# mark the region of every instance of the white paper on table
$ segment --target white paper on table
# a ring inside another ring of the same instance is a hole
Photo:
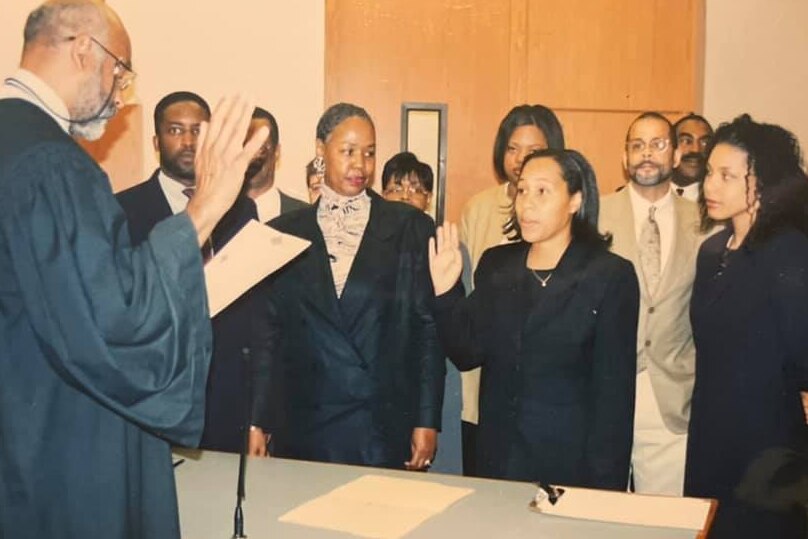
[[[278,518],[282,522],[344,532],[360,537],[378,539],[399,539],[432,517],[448,509],[451,505],[475,491],[469,488],[448,486],[424,480],[414,480],[368,474],[347,483],[324,495],[304,503]]]
[[[255,220],[250,220],[204,267],[205,278],[210,316],[212,318],[252,287],[268,275],[279,269],[300,254],[310,245],[309,241],[287,234],[282,233]]]
[[[623,492],[567,487],[560,487],[565,490],[554,506],[545,496],[537,495],[538,504],[531,503],[532,509],[543,514],[570,518],[655,527],[684,529],[698,531],[704,529],[711,509],[711,500],[707,499],[656,495],[645,495]]]

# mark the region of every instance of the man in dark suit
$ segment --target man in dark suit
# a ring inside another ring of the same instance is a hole
[[[269,129],[270,135],[258,154],[250,164],[245,175],[245,186],[246,194],[255,202],[259,222],[267,223],[279,215],[309,206],[305,202],[287,195],[274,186],[276,168],[280,158],[281,148],[277,121],[270,112],[257,106],[253,114],[249,130],[250,135],[265,125]]]
[[[184,210],[195,187],[194,161],[200,124],[210,118],[210,106],[199,96],[190,92],[174,92],[166,96],[157,104],[154,114],[155,131],[154,146],[160,156],[160,167],[145,182],[117,194],[118,201],[126,214],[133,245],[145,241],[156,224],[165,219]],[[243,444],[242,426],[245,422],[246,408],[242,351],[249,344],[250,296],[244,295],[212,320],[214,348],[206,392],[205,424],[200,448],[237,452]],[[203,256],[212,256],[232,238],[255,214],[254,203],[245,197],[240,197],[217,226],[203,248]]]

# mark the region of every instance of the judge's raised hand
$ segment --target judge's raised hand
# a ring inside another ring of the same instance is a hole
[[[233,204],[243,185],[245,171],[251,160],[269,135],[268,129],[264,127],[256,131],[248,141],[244,143],[255,104],[250,100],[236,96],[222,99],[214,109],[210,122],[202,124],[198,140],[195,161],[195,176],[196,188],[187,208],[187,212],[197,231],[200,246],[205,242],[218,222]]]
[[[429,238],[429,263],[431,276],[435,290],[435,295],[439,296],[449,291],[456,283],[462,272],[462,258],[459,243],[457,226],[453,223],[447,223],[437,228],[436,238]]]
[[[803,406],[806,424],[808,424],[808,392],[801,392],[801,398]]]

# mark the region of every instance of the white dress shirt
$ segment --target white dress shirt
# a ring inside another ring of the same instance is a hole
[[[161,169],[158,174],[158,182],[165,196],[173,214],[178,214],[186,209],[189,199],[183,192],[188,187],[181,183],[167,176]]]
[[[691,201],[696,202],[698,201],[699,191],[699,182],[695,182],[687,186],[683,187],[672,185],[674,191],[680,196]],[[679,191],[683,191],[680,193]]]
[[[69,122],[64,118],[70,118],[70,114],[66,105],[59,95],[41,79],[30,71],[20,68],[11,76],[6,78],[0,90],[0,99],[18,98],[29,102],[36,106],[52,117],[55,122],[69,135]]]
[[[668,191],[662,198],[652,203],[641,196],[635,189],[633,183],[629,182],[628,187],[633,212],[636,238],[639,243],[642,229],[649,215],[650,206],[656,206],[655,218],[659,227],[660,237],[660,277],[663,273],[673,244],[675,229],[675,220],[672,189]]]
[[[280,191],[274,186],[273,186],[253,200],[257,208],[258,222],[265,223],[280,215],[281,211]]]

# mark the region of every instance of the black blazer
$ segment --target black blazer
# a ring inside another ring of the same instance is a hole
[[[284,192],[279,190],[280,200],[280,213],[284,214],[310,206],[309,204],[303,201],[285,194]]]
[[[206,391],[205,425],[200,446],[205,449],[238,452],[243,444],[243,435],[241,429],[245,422],[247,411],[247,403],[244,389],[247,374],[244,372],[242,350],[250,344],[249,327],[252,313],[250,295],[246,294],[222,311],[212,322],[214,346]],[[159,169],[146,181],[115,195],[126,214],[133,246],[137,245],[147,238],[153,227],[162,220],[171,216],[172,212],[158,181]],[[211,236],[214,251],[220,250],[256,213],[254,202],[247,198],[240,198],[216,226]]]
[[[732,230],[728,228],[706,240],[700,249],[690,311],[696,349],[696,374],[689,431],[684,494],[718,498],[720,502],[713,528],[718,537],[805,537],[786,532],[803,527],[805,518],[754,511],[739,502],[736,490],[753,462],[774,448],[785,448],[808,454],[808,433],[799,392],[808,390],[808,239],[796,230],[782,231],[760,245],[723,254]]]
[[[482,476],[621,490],[627,487],[633,430],[639,288],[632,264],[601,247],[573,242],[566,251],[545,288],[541,288],[525,265],[530,244],[523,242],[490,248],[483,254],[475,274],[475,291],[466,299],[460,285],[437,299],[440,336],[449,355],[460,371],[482,366],[478,447],[478,471]]]
[[[434,231],[433,221],[423,213],[404,204],[388,202],[369,190],[371,201],[370,218],[340,300],[336,296],[326,246],[317,221],[317,205],[278,217],[270,223],[276,229],[312,241],[310,249],[265,282],[256,321],[254,351],[254,423],[272,434],[271,450],[274,455],[302,459],[401,468],[410,455],[410,440],[413,427],[440,428],[445,363],[437,339],[433,315],[433,290],[427,263],[427,241]]]

